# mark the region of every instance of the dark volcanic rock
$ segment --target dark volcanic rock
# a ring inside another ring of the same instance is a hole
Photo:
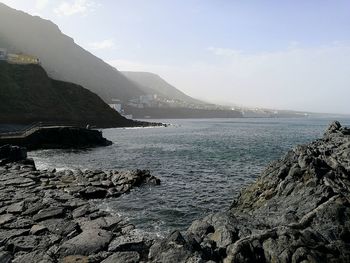
[[[41,221],[46,219],[58,217],[62,217],[64,213],[64,209],[60,207],[52,207],[42,210],[40,210],[37,214],[33,216],[33,220],[37,221]]]
[[[27,158],[27,153],[26,149],[21,147],[8,145],[5,145],[0,147],[0,165],[4,165],[8,163],[13,162],[24,160]]]
[[[89,201],[89,199],[110,197],[109,192],[119,192],[118,196],[130,190],[145,183],[152,184],[159,184],[159,179],[150,175],[149,171],[138,170],[121,172],[96,170],[92,171],[68,170],[58,172],[54,169],[40,171],[35,169],[35,163],[24,160],[0,165],[0,226],[0,262],[30,263],[28,262],[54,263],[58,262],[73,263],[82,262],[97,263],[107,259],[115,261],[117,257],[120,262],[138,262],[146,259],[152,240],[145,241],[141,235],[141,243],[131,242],[131,231],[135,227],[119,217],[98,209],[97,204]],[[108,251],[108,247],[112,247],[113,239],[116,253]]]
[[[350,129],[342,127],[337,121],[329,126],[323,138],[308,145],[299,146],[287,153],[285,157],[269,165],[257,181],[243,190],[238,198],[234,201],[230,210],[222,213],[213,214],[194,222],[185,235],[180,241],[164,242],[160,245],[156,243],[150,250],[150,257],[156,262],[188,262],[189,258],[199,254],[201,259],[227,263],[256,262],[350,262]],[[200,246],[193,246],[193,238]]]
[[[140,262],[140,256],[137,252],[133,251],[129,252],[119,252],[115,253],[106,259],[101,262],[102,263],[136,263]]]
[[[111,197],[110,192],[121,194],[144,183],[157,184],[157,179],[146,171],[138,170],[125,172],[113,171],[36,171],[20,163],[9,164],[0,167],[0,180],[5,187],[0,188],[0,194],[2,207],[0,211],[0,259],[6,262],[100,262],[160,262],[164,263],[221,262],[225,263],[258,262],[301,262],[350,262],[350,130],[335,122],[329,127],[323,138],[308,145],[298,146],[289,152],[281,159],[269,165],[256,182],[243,189],[228,211],[209,215],[202,219],[194,221],[185,233],[175,231],[164,239],[150,238],[133,230],[134,226],[119,217],[100,210],[88,199],[99,197]]]

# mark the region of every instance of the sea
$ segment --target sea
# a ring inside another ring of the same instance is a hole
[[[227,210],[241,189],[256,179],[261,173],[266,165],[272,161],[281,158],[289,150],[298,145],[307,143],[321,137],[326,128],[333,119],[328,118],[259,119],[189,119],[167,120],[151,120],[168,124],[168,127],[103,129],[103,136],[112,141],[114,145],[84,150],[39,150],[30,152],[29,156],[34,158],[38,169],[54,168],[61,169],[114,169],[119,170],[146,169],[161,179],[161,185],[157,186],[145,185],[117,198],[94,201],[100,208],[124,217],[142,231],[163,236],[174,230],[185,231],[195,219],[199,219],[211,213]],[[350,126],[350,118],[338,119],[342,125]]]

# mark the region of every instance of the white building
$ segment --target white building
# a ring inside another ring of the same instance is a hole
[[[115,103],[113,104],[109,104],[110,107],[120,113],[121,113],[122,109],[122,105],[121,104],[117,104]]]
[[[0,48],[0,60],[7,60],[7,50],[3,48]]]

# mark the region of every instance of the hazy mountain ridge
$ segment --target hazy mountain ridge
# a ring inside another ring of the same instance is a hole
[[[96,93],[104,100],[108,103],[114,98],[124,101],[145,94],[137,85],[130,81],[121,73],[111,66],[82,48],[74,42],[74,40],[61,32],[57,25],[49,21],[36,16],[32,16],[26,13],[8,7],[0,2],[0,46],[14,52],[21,52],[36,56],[39,58],[43,66],[50,76],[56,79],[67,81],[79,84]]]
[[[24,65],[10,64],[0,60],[0,123],[28,123],[40,121],[59,122],[73,122],[77,124],[87,125],[88,124],[100,127],[111,127],[136,126],[134,122],[123,117],[113,110],[106,104],[97,95],[86,89],[76,84],[54,80],[49,77],[41,66],[37,65]]]
[[[143,91],[148,94],[156,94],[166,98],[180,100],[190,104],[208,104],[201,101],[193,98],[187,95],[183,92],[179,90],[158,75],[150,72],[139,72],[125,71],[121,71],[127,78],[134,82],[138,84]]]

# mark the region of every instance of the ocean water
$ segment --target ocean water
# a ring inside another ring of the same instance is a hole
[[[185,230],[193,220],[200,218],[211,212],[221,211],[228,209],[233,199],[238,193],[240,189],[254,180],[268,163],[283,156],[288,150],[297,145],[307,143],[321,136],[332,119],[301,119],[216,119],[194,120],[155,120],[165,123],[171,123],[170,127],[122,129],[103,129],[104,136],[113,142],[113,146],[103,147],[83,151],[77,150],[44,150],[34,151],[29,154],[35,161],[38,168],[101,169],[148,169],[154,175],[159,177],[162,181],[160,186],[144,186],[133,190],[129,193],[115,199],[100,200],[96,201],[102,208],[125,217],[143,231],[164,235],[174,229]],[[343,125],[350,126],[350,119],[340,119]]]

